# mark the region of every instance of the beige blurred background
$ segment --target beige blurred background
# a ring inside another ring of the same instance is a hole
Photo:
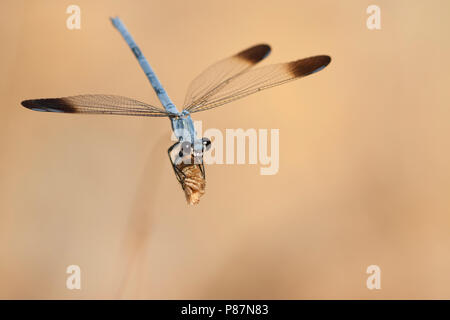
[[[0,91],[1,96],[0,139],[0,298],[50,299],[109,298],[168,299],[311,299],[450,298],[450,219],[449,32],[449,1],[321,1],[164,1],[2,1],[0,13]],[[170,123],[166,119],[56,114],[32,112],[20,106],[23,99],[93,93],[120,94],[156,104],[156,97],[129,49],[107,18],[119,14],[151,63],[176,105],[181,106],[189,81],[210,64],[254,44],[267,41],[274,48],[264,65],[320,54],[330,54],[334,59],[327,69],[311,77],[269,90],[217,109],[194,115],[207,128],[280,128],[280,171],[275,176],[260,176],[259,165],[212,165],[207,167],[207,192],[198,206],[188,207],[165,154],[170,143]],[[81,266],[82,290],[66,290],[66,266],[73,264]],[[366,28],[366,8],[371,4],[380,5],[382,29],[374,32]],[[66,8],[72,3],[81,7],[81,30],[66,29]],[[366,289],[366,268],[373,264],[381,267],[381,290]]]

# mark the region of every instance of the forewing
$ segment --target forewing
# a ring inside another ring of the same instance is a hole
[[[200,99],[198,103],[190,106],[187,110],[192,113],[206,110],[217,107],[262,90],[272,87],[312,74],[321,70],[329,64],[332,59],[328,56],[322,55],[307,58],[291,62],[272,65],[257,68],[236,76],[228,80],[220,89],[215,91],[211,94],[207,94],[205,99]]]
[[[188,89],[184,104],[184,109],[188,109],[189,106],[198,104],[201,99],[205,99],[209,93],[211,94],[218,90],[225,84],[227,80],[246,71],[260,61],[267,57],[271,50],[270,46],[265,44],[261,44],[249,48],[216,63],[209,67],[193,80]]]
[[[131,115],[132,116],[146,116],[155,117],[170,116],[171,114],[160,108],[141,102],[137,100],[121,96],[111,95],[106,95],[93,94],[89,95],[81,95],[58,98],[38,99],[34,99],[22,101],[21,104],[27,108],[36,111],[50,112],[69,113],[98,114]]]

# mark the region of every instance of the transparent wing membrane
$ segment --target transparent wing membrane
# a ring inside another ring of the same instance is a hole
[[[108,114],[121,115],[142,116],[157,117],[170,116],[171,114],[160,108],[129,98],[121,96],[92,94],[93,95],[81,95],[58,98],[39,99],[27,100],[20,102],[23,106],[29,109],[37,111],[50,112],[73,113],[96,114]]]
[[[220,61],[214,64],[208,68],[193,80],[188,89],[183,108],[189,110],[190,106],[198,104],[208,96],[217,91],[225,84],[227,80],[246,71],[260,61],[267,57],[271,50],[269,45],[261,44],[249,48],[238,53],[230,57]]]
[[[206,110],[220,106],[262,90],[282,84],[308,75],[319,71],[330,63],[331,57],[323,55],[311,57],[291,62],[267,66],[254,69],[249,69],[263,59],[270,53],[270,47],[266,45],[257,45],[219,62],[208,68],[191,83],[187,95],[184,109],[192,113]],[[26,100],[21,102],[23,106],[31,110],[47,112],[123,115],[157,117],[177,116],[165,110],[134,99],[115,95],[106,95],[90,94],[56,98]]]
[[[312,74],[321,70],[329,64],[331,60],[330,56],[321,55],[290,62],[266,66],[239,73],[221,83],[218,87],[207,92],[201,97],[197,98],[192,104],[184,108],[192,113],[206,110],[220,106],[262,90],[272,87]]]

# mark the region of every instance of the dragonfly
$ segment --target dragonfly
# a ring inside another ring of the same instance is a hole
[[[154,90],[163,108],[123,96],[102,94],[90,94],[70,96],[58,98],[28,99],[21,102],[22,106],[35,111],[65,113],[88,114],[102,114],[153,117],[165,117],[169,119],[177,141],[168,148],[167,152],[176,177],[185,193],[186,199],[189,204],[197,204],[205,192],[206,178],[203,156],[211,147],[211,141],[206,137],[198,137],[194,125],[191,114],[219,107],[257,92],[295,80],[315,73],[325,68],[331,61],[331,57],[327,55],[318,55],[298,60],[255,68],[253,67],[268,56],[271,50],[270,46],[266,44],[258,44],[237,53],[210,66],[192,81],[187,91],[182,111],[178,111],[142,52],[119,17],[110,18],[113,25],[119,32],[135,56]]]

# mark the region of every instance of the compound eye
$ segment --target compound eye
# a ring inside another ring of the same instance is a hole
[[[191,152],[191,143],[190,143],[186,141],[184,142],[183,142],[181,146],[181,150],[180,153],[185,155],[189,155]]]
[[[203,137],[202,140],[203,145],[205,150],[209,150],[211,146],[211,142],[210,139],[209,139],[205,137]]]

